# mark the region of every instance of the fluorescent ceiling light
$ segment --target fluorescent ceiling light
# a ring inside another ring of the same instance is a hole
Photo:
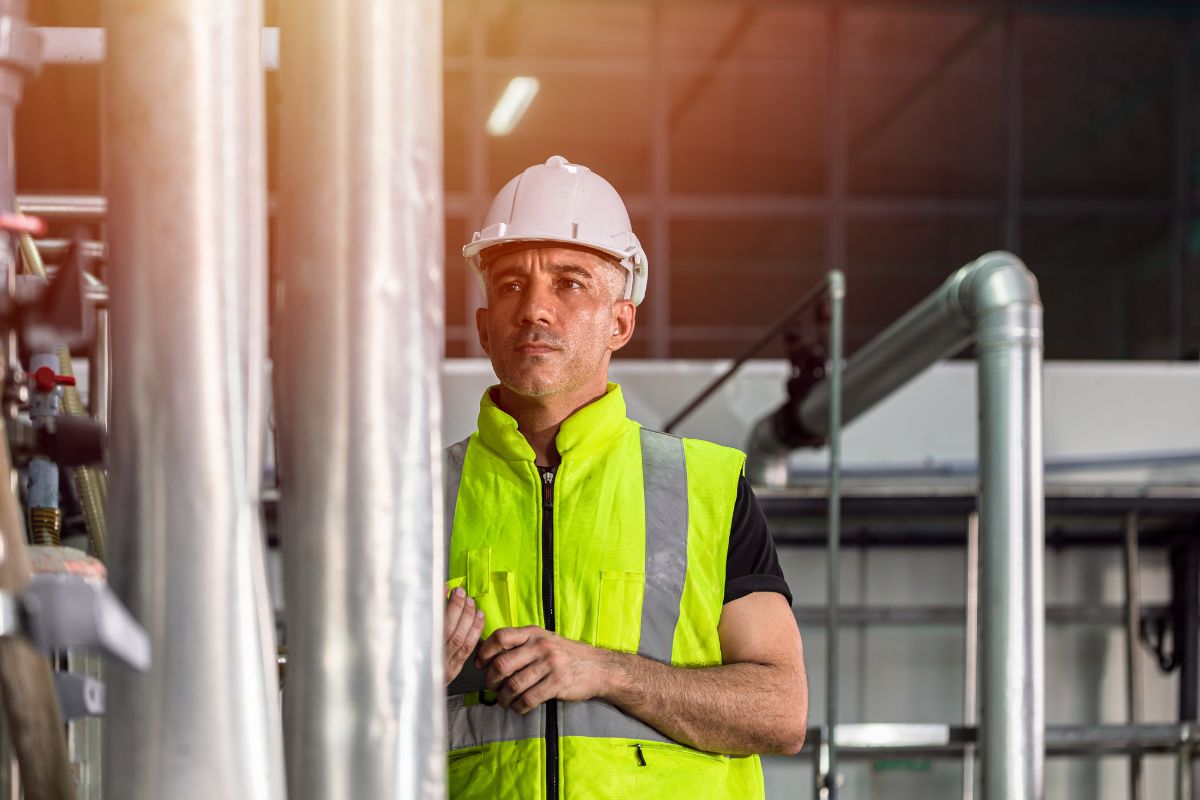
[[[493,136],[503,136],[509,134],[517,125],[539,90],[539,83],[536,78],[519,76],[512,79],[492,111],[486,124],[486,131]]]

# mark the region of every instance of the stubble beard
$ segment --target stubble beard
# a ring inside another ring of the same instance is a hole
[[[524,369],[514,367],[515,358],[501,363],[493,362],[493,367],[501,384],[521,397],[537,400],[570,393],[592,380],[600,368],[607,348],[600,343],[582,352],[578,341],[571,341],[571,337],[554,337],[542,335],[534,338],[518,335],[512,341],[508,352],[515,353],[515,347],[533,341],[544,341],[559,349],[544,358],[559,360],[559,365],[548,365],[551,369],[535,364],[530,364]]]

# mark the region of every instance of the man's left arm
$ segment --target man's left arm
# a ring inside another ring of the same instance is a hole
[[[721,666],[690,668],[669,666],[634,654],[615,652],[570,640],[536,627],[498,629],[480,648],[479,661],[489,666],[484,684],[498,690],[500,704],[524,714],[550,699],[577,701],[600,699],[609,702],[675,740],[701,750],[738,755],[760,753],[797,754],[803,743],[807,720],[807,689],[801,638],[787,598],[775,592],[755,592],[725,603],[718,629],[723,659]]]

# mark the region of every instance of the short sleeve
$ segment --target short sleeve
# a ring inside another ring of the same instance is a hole
[[[792,604],[792,596],[778,560],[776,549],[768,528],[765,516],[746,477],[740,476],[731,526],[726,564],[724,604],[752,593],[768,591],[782,594]]]

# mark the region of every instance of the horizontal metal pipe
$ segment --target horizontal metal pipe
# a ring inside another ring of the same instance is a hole
[[[266,231],[263,76],[259,64],[260,3],[241,0],[106,0],[108,55],[105,71],[105,169],[111,206],[112,353],[114,372],[111,415],[110,579],[115,589],[152,635],[153,666],[147,674],[112,670],[105,734],[104,796],[133,800],[228,798],[232,800],[283,800],[282,736],[259,503],[264,428]]]
[[[985,255],[955,272],[936,290],[857,352],[846,362],[844,377],[843,424],[848,425],[883,399],[919,375],[939,360],[954,354],[970,343],[975,331],[972,291],[981,274],[989,273],[1015,256],[996,251]],[[797,416],[802,427],[816,438],[827,435],[830,395],[829,381],[821,381],[801,402]],[[751,459],[782,455],[792,447],[778,438],[773,414],[761,420],[752,431],[748,447]]]
[[[749,197],[733,195],[673,196],[660,203],[645,195],[632,195],[625,201],[630,214],[649,214],[660,208],[674,218],[707,218],[715,214],[736,218],[770,216],[817,217],[829,214],[829,203],[826,197]],[[882,217],[902,219],[925,216],[976,217],[992,217],[1002,212],[1000,202],[938,197],[916,197],[862,196],[847,198],[845,208],[848,216],[875,219]],[[1144,200],[1113,200],[1079,198],[1055,200],[1029,201],[1025,213],[1031,216],[1044,217],[1094,215],[1169,217],[1172,208],[1169,203]],[[27,200],[31,205],[25,212],[49,218],[97,219],[104,216],[103,198],[79,195],[52,195],[32,194],[21,196],[22,208]],[[470,196],[460,192],[445,195],[445,211],[456,216],[469,215],[474,210]],[[579,61],[561,62],[566,71],[579,66]],[[747,326],[750,337],[762,329]],[[274,199],[268,197],[268,211],[274,210]]]
[[[840,612],[840,620],[844,626],[874,626],[919,627],[960,626],[966,623],[969,609],[962,606],[939,605],[935,606],[843,606]],[[1082,625],[1112,627],[1121,626],[1125,621],[1126,611],[1124,607],[1113,605],[1059,605],[1046,607],[1046,623],[1054,625]],[[826,618],[825,606],[795,606],[792,611],[802,629],[820,626]],[[1145,604],[1138,608],[1139,619],[1155,618],[1166,613],[1170,608],[1162,604]]]
[[[981,259],[956,271],[943,285],[859,350],[845,365],[843,424],[848,425],[855,419],[939,360],[963,349],[971,340],[974,324],[963,303],[962,286],[968,275],[978,268]],[[818,385],[800,406],[800,418],[806,429],[821,435],[825,435],[828,420],[829,384],[825,381]]]
[[[1052,757],[1117,755],[1137,750],[1150,753],[1184,753],[1200,741],[1200,727],[1194,722],[1130,725],[1054,725],[1046,727],[1044,735],[1046,755]],[[971,726],[936,723],[852,723],[837,726],[835,735],[844,756],[851,759],[878,759],[890,754],[936,758],[959,758],[965,748],[977,741],[979,731]],[[802,754],[810,754],[820,743],[822,729],[811,728]]]
[[[35,194],[33,195],[18,195],[17,202],[23,213],[40,217],[60,219],[100,219],[107,215],[107,198],[102,196],[88,195]]]
[[[82,27],[41,27],[39,31],[43,44],[43,64],[83,65],[103,63],[105,58],[106,40],[104,28]],[[279,45],[279,28],[263,28],[262,33],[262,65],[265,70],[278,69]]]
[[[1167,468],[1200,464],[1200,451],[1192,450],[1173,451],[1142,451],[1082,456],[1062,456],[1045,459],[1044,469],[1046,473],[1065,473],[1085,471],[1112,471],[1142,468]],[[886,464],[861,463],[843,467],[842,473],[845,478],[870,480],[893,479],[911,480],[917,478],[969,478],[978,474],[978,461],[948,461],[934,462]],[[823,480],[828,473],[824,468],[807,467],[798,469],[790,469],[788,473],[789,481],[803,480],[810,481]]]
[[[70,251],[72,240],[59,238],[52,239],[37,239],[33,242],[43,259],[50,259],[65,255]],[[106,244],[101,241],[85,241],[81,243],[81,251],[85,257],[101,259],[106,258]]]

